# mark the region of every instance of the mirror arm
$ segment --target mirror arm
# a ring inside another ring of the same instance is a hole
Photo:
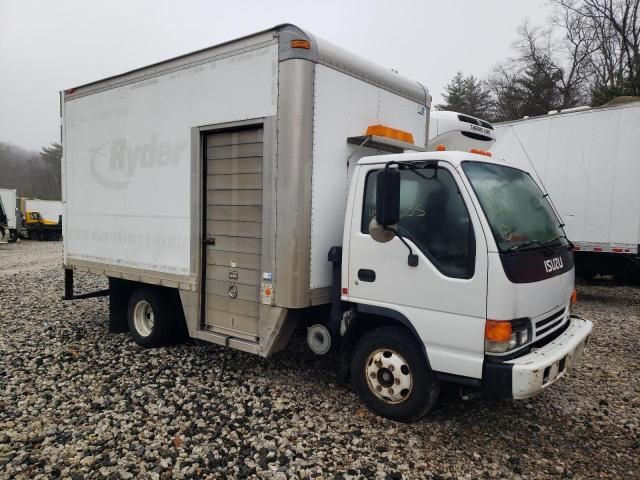
[[[409,266],[416,267],[418,264],[418,256],[413,253],[412,249],[408,243],[404,238],[399,232],[397,229],[393,229],[389,228],[387,229],[389,230],[395,233],[395,234],[402,242],[407,248],[409,251],[408,260],[407,258],[408,264]]]

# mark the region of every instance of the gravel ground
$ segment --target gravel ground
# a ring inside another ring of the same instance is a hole
[[[550,389],[530,401],[459,401],[454,389],[445,390],[434,410],[422,421],[408,426],[369,414],[349,388],[335,383],[336,358],[318,358],[307,352],[300,337],[287,350],[267,360],[239,352],[230,353],[225,378],[218,378],[225,349],[196,341],[165,349],[142,350],[126,335],[107,334],[107,299],[62,302],[61,242],[22,242],[0,246],[0,478],[299,478],[476,479],[481,478],[550,479],[640,478],[640,288],[608,285],[580,287],[579,313],[595,322],[595,333],[581,364]],[[79,275],[75,284],[87,289],[104,288],[103,278]]]

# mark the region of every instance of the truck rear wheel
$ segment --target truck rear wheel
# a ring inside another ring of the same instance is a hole
[[[424,354],[413,336],[406,330],[396,327],[383,327],[366,333],[360,340],[353,351],[351,362],[351,377],[356,391],[368,408],[380,415],[397,421],[410,422],[420,419],[433,407],[439,395],[440,385],[429,367]]]
[[[143,287],[133,292],[129,300],[127,317],[129,329],[134,340],[139,345],[148,348],[161,346],[169,344],[174,336],[175,328],[175,308],[171,305],[165,292],[149,287]]]

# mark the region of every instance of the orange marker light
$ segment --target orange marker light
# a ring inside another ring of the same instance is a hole
[[[271,292],[272,293],[270,288],[266,288],[265,291],[265,295],[267,296],[271,296]]]
[[[295,48],[310,49],[310,42],[309,40],[299,39],[293,39],[295,40],[291,40],[291,48]]]
[[[475,154],[477,154],[490,157],[492,156],[491,152],[486,151],[481,149],[472,148],[471,150],[470,148],[470,153]]]
[[[575,305],[577,303],[578,299],[577,290],[574,289],[572,292],[570,299],[570,303],[573,305]]]
[[[512,331],[512,326],[510,322],[506,321],[501,321],[491,320],[487,319],[485,326],[485,339],[490,341],[503,342],[509,341],[511,337]]]
[[[439,144],[438,146],[437,144],[436,151],[446,151],[446,146],[443,144]]]
[[[413,144],[414,140],[413,135],[409,132],[404,131],[382,125],[372,125],[367,128],[365,135],[368,136],[376,136],[389,138],[400,141]]]

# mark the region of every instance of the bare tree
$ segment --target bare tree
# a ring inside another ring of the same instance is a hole
[[[552,0],[559,14],[569,15],[577,19],[577,23],[571,29],[573,33],[588,38],[592,46],[585,62],[590,66],[594,104],[601,104],[618,95],[640,95],[640,0]]]
[[[524,95],[519,80],[520,73],[512,60],[508,60],[494,66],[487,79],[487,84],[494,100],[492,114],[487,118],[495,122],[511,120],[519,118],[525,115],[524,110]]]

